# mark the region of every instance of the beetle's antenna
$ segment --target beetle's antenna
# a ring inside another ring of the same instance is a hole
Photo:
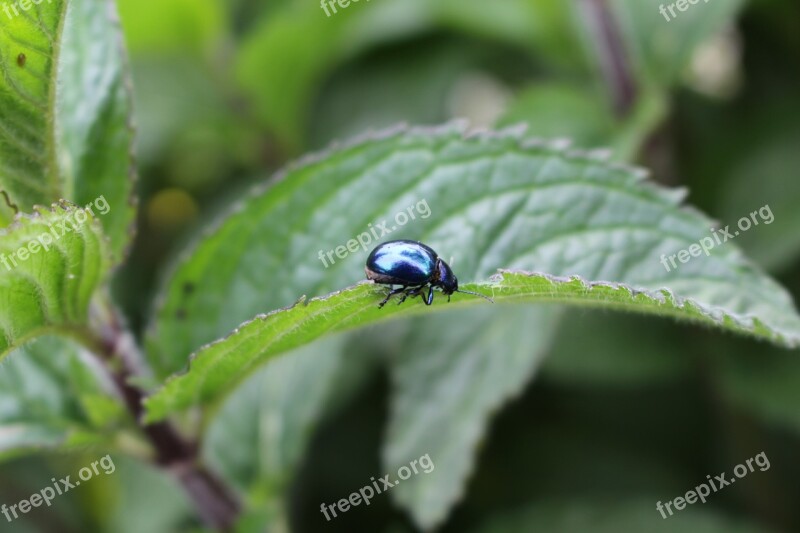
[[[470,291],[458,290],[454,291],[456,292],[465,293],[465,294],[469,294],[481,297],[491,302],[492,304],[495,301],[491,298],[482,294]]]

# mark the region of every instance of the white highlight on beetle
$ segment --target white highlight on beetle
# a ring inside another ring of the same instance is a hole
[[[704,253],[708,257],[712,249],[736,237],[742,232],[748,231],[751,227],[759,225],[759,221],[756,215],[760,217],[764,224],[769,225],[774,221],[774,216],[768,204],[740,219],[737,224],[738,228],[732,235],[728,225],[723,229],[711,229],[713,237],[704,237],[697,243],[690,245],[687,249],[683,249],[674,254],[668,255],[662,253],[660,261],[668,273],[677,266],[675,259],[685,264],[693,257],[697,257]]]
[[[95,213],[92,208],[93,205],[100,215],[105,215],[112,209],[104,196],[100,196],[90,203],[84,209],[79,209],[67,216],[57,224],[48,226],[49,231],[42,233],[35,239],[30,240],[26,245],[19,248],[8,256],[4,253],[0,253],[0,261],[9,271],[18,266],[18,262],[26,261],[33,255],[43,250],[48,252],[53,243],[68,233],[79,232],[81,226],[87,222],[88,218],[87,212],[95,217]]]
[[[0,510],[7,520],[9,522],[19,517],[17,510],[22,514],[26,514],[33,508],[41,506],[43,502],[49,507],[52,501],[56,496],[61,495],[80,485],[82,481],[89,481],[93,476],[101,474],[98,465],[106,475],[114,473],[116,469],[113,461],[109,454],[104,457],[93,462],[88,466],[81,468],[78,473],[79,480],[71,481],[71,476],[67,476],[59,480],[52,478],[53,486],[49,486],[37,492],[33,493],[30,497],[10,506],[4,504],[0,506]]]
[[[363,232],[354,239],[348,240],[346,244],[338,246],[334,249],[327,251],[319,250],[318,257],[326,268],[335,263],[334,254],[340,259],[345,259],[350,253],[357,252],[360,246],[366,252],[373,240],[378,240],[406,224],[411,220],[415,220],[416,216],[415,212],[419,214],[421,219],[427,219],[431,214],[431,210],[426,199],[422,199],[415,204],[408,207],[403,211],[400,211],[395,214],[394,219],[395,224],[391,228],[387,227],[388,222],[385,220],[374,225],[370,222],[368,225],[369,232]]]
[[[711,475],[706,475],[708,483],[702,483],[693,489],[688,491],[684,496],[680,496],[663,504],[659,500],[656,505],[656,508],[660,513],[663,519],[668,518],[664,510],[665,508],[671,517],[674,514],[671,508],[674,505],[676,511],[683,510],[687,504],[695,504],[699,498],[702,504],[706,502],[706,497],[722,488],[731,484],[744,477],[749,473],[754,472],[753,461],[759,468],[762,473],[770,468],[770,463],[764,451],[754,457],[747,459],[744,464],[739,464],[734,467],[733,472],[735,476],[727,479],[724,472],[716,476],[712,479]]]
[[[320,508],[327,521],[338,516],[337,509],[342,513],[346,512],[352,507],[358,506],[363,502],[368,506],[372,498],[377,494],[384,492],[388,489],[397,485],[403,480],[409,479],[411,475],[420,473],[419,467],[423,473],[427,474],[433,471],[435,466],[428,453],[417,459],[411,460],[408,466],[404,465],[398,469],[397,475],[400,479],[390,480],[390,474],[387,474],[376,481],[374,475],[371,479],[372,483],[364,486],[356,492],[351,493],[348,498],[339,500],[333,504],[329,504],[322,503]]]

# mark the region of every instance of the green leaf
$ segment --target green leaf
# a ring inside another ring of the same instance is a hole
[[[183,531],[200,531],[190,526],[195,510],[178,481],[162,469],[156,468],[150,463],[137,460],[121,455],[113,455],[115,470],[113,475],[101,477],[107,484],[107,500],[103,520],[105,524],[105,531],[113,531],[117,533],[134,533],[144,531],[151,533],[173,533]]]
[[[696,4],[689,4],[687,10],[683,12],[674,7],[675,17],[668,13],[666,18],[659,10],[661,4],[636,0],[612,0],[610,4],[618,21],[630,55],[642,84],[650,86],[667,87],[676,83],[689,62],[694,51],[705,40],[732,22],[743,4],[743,0],[727,0],[723,2],[700,2]],[[672,3],[664,2],[665,9]]]
[[[773,88],[769,77],[758,72],[750,74],[747,90],[734,101],[721,103],[688,91],[680,94],[674,119],[682,145],[678,166],[682,169],[684,182],[691,187],[696,202],[714,212],[719,219],[734,225],[741,218],[768,204],[775,217],[770,224],[763,223],[736,237],[736,244],[761,266],[773,273],[783,272],[791,267],[800,254],[800,234],[796,230],[800,221],[800,214],[794,207],[800,200],[800,183],[786,179],[786,169],[800,166],[800,152],[796,149],[800,141],[800,132],[794,119],[800,111],[794,82],[784,82]],[[758,199],[754,198],[753,190],[758,190]],[[756,173],[760,178],[756,181],[752,178]]]
[[[491,416],[512,397],[519,394],[534,374],[555,330],[554,325],[559,315],[551,309],[524,307],[495,308],[485,307],[432,316],[413,322],[413,333],[391,365],[393,388],[389,426],[384,446],[384,464],[388,473],[394,471],[427,453],[435,466],[432,471],[415,475],[395,487],[390,496],[401,506],[409,510],[420,529],[428,530],[444,521],[449,510],[463,494],[465,480],[472,472],[478,445],[486,432]]]
[[[52,210],[38,209],[34,215],[18,215],[14,224],[7,228],[0,229],[0,291],[5,297],[0,300],[0,358],[29,339],[45,333],[58,332],[72,334],[74,329],[83,327],[88,318],[88,307],[90,299],[107,274],[110,264],[108,246],[100,226],[85,210],[64,204],[53,206]]]
[[[498,122],[498,126],[504,127],[523,122],[527,124],[531,134],[547,138],[565,137],[570,139],[578,146],[584,148],[595,148],[604,146],[608,139],[612,137],[616,125],[613,113],[605,94],[596,88],[567,83],[536,84],[520,93],[510,105]]]
[[[288,357],[275,360],[258,371],[229,397],[217,413],[206,431],[203,454],[209,464],[239,488],[252,494],[252,499],[262,504],[285,491],[295,469],[303,455],[310,436],[310,431],[323,414],[337,382],[341,382],[345,369],[341,347],[345,337],[338,337],[307,346]]]
[[[356,2],[327,16],[318,3],[297,3],[268,13],[245,38],[236,61],[236,79],[251,100],[257,117],[290,150],[296,152],[307,145],[307,127],[313,115],[311,103],[324,79],[341,63],[381,44],[426,35],[442,30],[479,38],[483,47],[487,41],[511,44],[525,50],[532,49],[558,64],[582,62],[580,41],[574,35],[570,6],[560,3],[507,0],[488,11],[481,0],[386,0],[382,2]]]
[[[371,354],[362,350],[361,337],[335,336],[303,347],[286,357],[274,360],[255,373],[224,402],[220,409],[215,412],[202,439],[204,461],[230,484],[240,490],[246,503],[240,523],[243,531],[288,528],[291,499],[291,485],[304,458],[317,425],[327,416],[337,411],[369,376],[375,361]]]
[[[119,10],[125,32],[125,38],[132,55],[152,55],[161,56],[188,52],[198,56],[213,54],[213,47],[220,44],[229,22],[223,3],[217,0],[176,0],[166,3],[155,0],[119,0]],[[157,11],[158,17],[151,16]]]
[[[197,132],[198,128],[210,128],[218,125],[225,109],[224,98],[215,90],[211,74],[196,60],[182,56],[148,56],[146,60],[134,61],[132,68],[136,85],[135,102],[137,125],[137,156],[143,166],[158,164],[168,158],[175,143],[185,136]],[[200,154],[195,151],[189,161],[183,160],[176,167],[183,171],[188,164],[199,165],[204,172],[213,172],[216,166],[205,163],[206,154]],[[183,89],[188,85],[194,88],[190,93]],[[220,145],[225,140],[219,138]]]
[[[50,2],[35,3],[4,23],[0,32],[0,186],[21,211],[30,211],[35,204],[47,204],[62,197],[84,206],[103,195],[112,208],[102,219],[115,258],[119,259],[128,241],[135,210],[130,200],[134,171],[131,152],[133,135],[130,125],[130,98],[124,66],[124,55],[113,2],[109,0],[54,0]]]
[[[55,136],[51,99],[55,91],[55,71],[57,67],[54,57],[57,35],[66,4],[63,0],[55,0],[55,2],[42,5],[34,5],[30,11],[23,11],[9,21],[5,17],[0,32],[0,129],[0,185],[20,209],[30,208],[36,203],[48,203],[59,197],[62,189],[56,163]]]
[[[800,218],[796,207],[800,194],[800,190],[794,182],[786,183],[786,168],[796,168],[800,162],[800,154],[797,149],[800,134],[784,134],[778,139],[752,144],[748,152],[740,156],[739,164],[728,176],[728,180],[718,195],[719,207],[725,218],[733,225],[741,218],[759,210],[767,217],[756,219],[762,221],[761,225],[741,234],[737,243],[763,266],[771,270],[785,269],[793,265],[800,253],[800,236],[797,231]],[[754,171],[760,176],[758,183],[759,195],[770,202],[763,204],[754,203],[752,191]]]
[[[331,333],[350,330],[394,317],[446,310],[485,302],[474,297],[454,295],[452,304],[440,297],[432,306],[389,306],[380,310],[377,305],[385,291],[370,282],[362,282],[356,286],[258,317],[240,326],[227,338],[204,347],[192,357],[189,371],[168,381],[162,389],[146,400],[149,422],[161,420],[173,411],[187,408],[198,403],[205,403],[243,377],[252,369],[276,355]],[[800,321],[788,301],[771,309],[768,304],[762,306],[769,319],[768,324],[760,319],[673,296],[667,290],[650,291],[604,282],[587,282],[577,277],[569,279],[522,272],[503,271],[491,285],[467,285],[465,289],[492,296],[497,303],[539,303],[550,302],[600,306],[611,309],[634,311],[672,317],[723,328],[794,346],[800,344]]]
[[[487,277],[501,267],[544,271],[556,275],[625,282],[636,291],[522,275],[507,275],[496,289],[500,298],[544,301],[552,287],[559,287],[558,298],[643,310],[688,318],[793,344],[797,341],[799,319],[787,294],[742,257],[730,243],[667,273],[660,261],[662,254],[673,254],[707,236],[712,222],[698,212],[680,207],[681,191],[665,191],[643,181],[643,172],[521,138],[513,131],[464,139],[459,126],[432,130],[391,131],[312,158],[290,168],[272,188],[258,190],[206,236],[178,266],[170,279],[148,339],[148,356],[161,371],[181,368],[188,352],[225,334],[249,316],[292,303],[301,293],[320,294],[360,279],[367,250],[358,250],[324,267],[318,256],[365,231],[370,223],[379,223],[424,201],[430,210],[392,232],[390,238],[416,238],[429,243],[445,257],[458,253],[454,268],[463,281]],[[375,288],[361,286],[253,321],[226,341],[201,350],[189,371],[151,399],[151,419],[161,418],[170,410],[210,400],[241,379],[258,362],[331,331],[347,329],[391,316],[421,311],[416,305],[376,310]],[[233,349],[228,359],[213,361]],[[248,343],[239,351],[232,346],[241,342]]]
[[[642,93],[631,114],[623,120],[619,120],[614,116],[607,95],[596,87],[560,82],[532,85],[520,93],[498,121],[498,126],[509,126],[520,123],[526,124],[531,134],[547,138],[570,138],[579,148],[602,148],[613,138],[611,149],[614,159],[621,161],[633,161],[650,133],[663,118],[666,111],[666,103],[662,94],[651,91]]]
[[[305,114],[314,93],[314,88],[340,53],[339,37],[341,33],[342,19],[327,20],[322,13],[312,14],[306,8],[302,17],[285,10],[273,14],[258,25],[241,47],[236,64],[236,79],[253,101],[256,115],[266,127],[275,132],[284,145],[296,152],[304,144],[304,124],[307,118]],[[284,50],[291,50],[292,54],[286,54]]]
[[[542,502],[524,509],[489,520],[482,526],[473,530],[477,533],[527,533],[533,531],[545,531],[554,533],[582,531],[590,531],[598,533],[615,533],[621,531],[635,531],[705,533],[753,533],[770,531],[761,526],[711,512],[701,507],[691,506],[664,519],[656,508],[657,498],[648,499],[641,498],[624,500],[576,501],[554,501]]]
[[[87,442],[105,439],[116,421],[122,418],[123,408],[102,380],[102,374],[92,360],[81,354],[78,347],[65,339],[47,336],[40,338],[20,349],[5,360],[0,368],[0,424],[4,428],[0,433],[0,459],[44,448],[85,447]],[[117,414],[113,417],[98,418],[93,415],[93,406],[102,401]]]
[[[348,65],[330,77],[312,109],[314,120],[309,127],[312,146],[325,146],[333,139],[348,138],[370,129],[386,128],[402,122],[423,124],[440,123],[468,111],[478,114],[482,105],[494,108],[501,105],[502,94],[494,95],[491,89],[471,90],[480,93],[473,98],[461,96],[460,114],[454,101],[456,94],[470,91],[479,72],[484,85],[494,82],[493,88],[501,82],[493,80],[491,67],[502,64],[504,60],[519,64],[520,57],[510,58],[506,48],[487,48],[484,42],[476,43],[460,38],[431,38],[395,46],[388,50],[380,50]]]

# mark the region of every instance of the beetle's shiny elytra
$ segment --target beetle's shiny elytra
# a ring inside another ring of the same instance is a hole
[[[421,294],[426,305],[431,305],[433,301],[434,288],[439,287],[448,298],[455,292],[471,294],[482,297],[493,302],[492,299],[477,293],[459,290],[457,278],[447,263],[440,259],[435,251],[423,243],[410,240],[396,240],[382,243],[373,250],[367,259],[365,270],[367,278],[379,284],[401,286],[391,290],[383,301],[379,303],[379,308],[384,306],[393,295],[402,294],[397,305],[401,304],[409,296],[415,297]],[[428,290],[427,296],[423,293],[426,286]]]

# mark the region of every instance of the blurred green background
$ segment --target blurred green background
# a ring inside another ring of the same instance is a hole
[[[791,0],[716,1],[696,4],[669,23],[659,13],[657,0],[528,0],[361,0],[329,18],[314,0],[118,0],[132,71],[138,139],[140,212],[138,236],[128,263],[116,276],[115,289],[136,332],[141,333],[163,270],[197,233],[237,196],[299,156],[362,133],[400,123],[435,124],[462,117],[478,128],[526,123],[532,135],[570,138],[578,148],[611,148],[615,159],[645,166],[664,185],[689,187],[688,201],[725,224],[769,203],[776,222],[738,237],[737,246],[790,290],[797,302],[800,290],[800,4]],[[800,357],[763,344],[661,319],[572,310],[560,326],[535,380],[497,412],[481,442],[471,476],[440,531],[800,531]],[[408,323],[338,339],[354,357],[305,445],[285,443],[297,468],[277,485],[261,487],[265,510],[252,523],[271,523],[274,530],[415,532],[414,523],[385,496],[325,523],[318,504],[336,501],[384,473],[380,458],[391,378],[377,361],[397,355],[387,341]],[[171,480],[147,466],[119,458],[116,473],[64,497],[52,509],[0,527],[4,531],[186,531],[196,527],[189,505]],[[0,465],[0,501],[15,501],[96,458],[89,450],[85,456],[31,456]],[[655,507],[764,450],[772,466],[663,522]],[[625,94],[609,77],[595,10],[606,9],[622,43],[633,94]],[[266,380],[261,371],[247,382],[255,395]],[[500,351],[508,348],[494,343],[484,348]]]

